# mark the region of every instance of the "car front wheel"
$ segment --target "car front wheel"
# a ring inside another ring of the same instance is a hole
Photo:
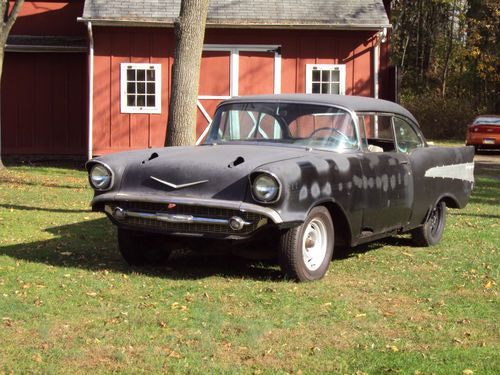
[[[325,274],[332,258],[334,242],[334,226],[329,211],[324,207],[321,206],[313,208],[302,225],[289,229],[281,235],[280,244],[280,264],[283,272],[290,278],[299,281],[309,281],[321,279]]]
[[[127,263],[132,266],[155,265],[159,265],[164,264],[170,255],[171,251],[168,245],[168,238],[165,236],[129,230],[128,229],[118,228],[118,243],[120,252]]]
[[[445,202],[441,201],[432,209],[426,222],[421,226],[417,228],[412,231],[412,239],[414,243],[418,246],[425,247],[432,246],[438,243],[441,239],[444,231],[446,220],[446,206]]]

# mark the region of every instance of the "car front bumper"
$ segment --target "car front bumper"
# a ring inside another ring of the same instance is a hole
[[[107,193],[96,196],[92,202],[92,210],[105,212],[115,224],[133,229],[181,235],[210,235],[226,238],[236,238],[249,237],[257,230],[265,226],[270,222],[280,226],[283,222],[279,213],[271,208],[250,203],[210,199],[199,199],[188,197],[175,197],[121,193]]]

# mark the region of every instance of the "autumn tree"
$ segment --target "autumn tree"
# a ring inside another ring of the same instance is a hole
[[[19,11],[21,7],[25,0],[16,0],[10,10],[9,0],[1,0],[0,7],[0,15],[2,19],[0,26],[0,86],[3,69],[3,63],[5,46],[7,41],[8,36],[17,17]],[[1,125],[0,127],[0,170],[3,166],[1,155]]]
[[[200,68],[209,0],[182,0],[179,18],[175,21],[175,36],[176,44],[174,58],[167,130],[165,145],[170,146],[191,145],[195,143],[196,131],[196,116]]]
[[[428,135],[434,137],[463,139],[467,123],[479,113],[499,113],[500,68],[500,48],[499,44],[500,30],[500,2],[496,0],[394,0],[392,4],[392,14],[393,32],[391,41],[393,63],[399,67],[401,82],[400,90],[403,104],[416,114]]]

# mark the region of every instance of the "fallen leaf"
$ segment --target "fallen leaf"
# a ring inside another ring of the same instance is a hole
[[[386,345],[386,348],[391,351],[394,352],[399,352],[399,348],[397,346],[393,345]]]
[[[91,297],[93,297],[97,296],[97,293],[96,292],[88,292],[85,294]]]
[[[466,369],[462,371],[462,375],[473,375],[474,373],[473,371],[469,369]]]
[[[180,359],[181,357],[182,356],[178,353],[174,351],[171,351],[168,356],[168,357],[177,358],[175,359]]]
[[[489,280],[483,285],[485,289],[491,289],[495,284],[496,283],[492,280]]]

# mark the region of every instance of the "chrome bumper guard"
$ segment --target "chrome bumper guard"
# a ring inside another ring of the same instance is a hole
[[[226,226],[235,231],[239,231],[245,227],[254,224],[249,222],[238,216],[233,216],[228,219],[197,217],[192,215],[178,214],[170,214],[157,212],[155,213],[140,212],[123,209],[119,207],[112,207],[108,205],[105,205],[105,212],[110,215],[118,221],[122,221],[129,217],[153,220],[170,223],[185,224],[205,224]]]

